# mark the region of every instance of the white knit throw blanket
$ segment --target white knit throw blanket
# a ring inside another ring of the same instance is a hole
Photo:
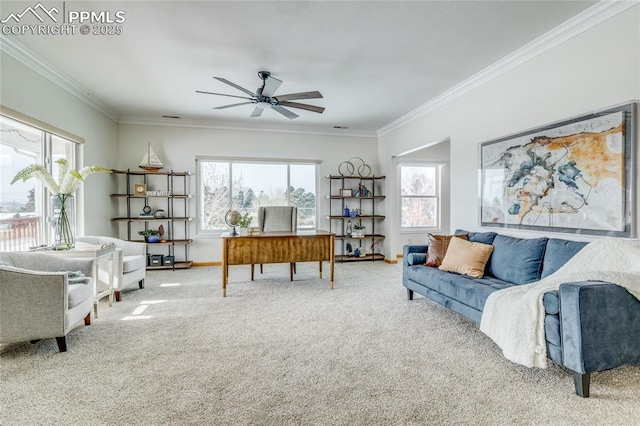
[[[528,367],[546,368],[547,362],[544,323],[545,314],[542,300],[545,292],[558,289],[561,283],[581,281],[602,281],[611,282],[626,288],[631,294],[640,300],[640,240],[622,239],[606,237],[596,240],[588,244],[556,272],[539,281],[525,285],[518,285],[494,292],[487,299],[481,320],[480,330],[489,336],[503,351],[505,358]]]

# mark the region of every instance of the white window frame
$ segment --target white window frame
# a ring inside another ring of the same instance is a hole
[[[414,161],[399,162],[397,166],[397,194],[399,194],[398,205],[398,225],[401,233],[422,233],[441,229],[442,217],[442,169],[446,164],[437,162],[421,161]],[[436,169],[436,181],[435,190],[436,194],[433,196],[406,196],[402,195],[402,167],[428,167]],[[437,217],[435,226],[402,226],[402,202],[403,198],[424,198],[436,200],[436,213]]]
[[[42,161],[40,164],[44,166],[51,174],[56,166],[53,160],[53,144],[52,140],[54,136],[73,144],[73,148],[71,151],[71,158],[67,158],[68,164],[71,169],[77,169],[81,152],[82,144],[86,141],[80,137],[11,109],[0,105],[0,115],[7,119],[15,121],[32,128],[42,133],[41,144]],[[36,212],[41,214],[40,224],[39,241],[40,244],[50,245],[53,241],[53,232],[50,226],[52,205],[51,204],[51,195],[40,180],[34,178],[32,180],[36,188],[35,194],[40,206],[42,207],[42,211],[36,210]],[[74,197],[76,216],[74,234],[78,235],[78,226],[82,219],[78,215],[78,199],[82,197],[80,196]],[[77,191],[80,193],[81,189]]]
[[[201,164],[208,162],[229,163],[231,167],[229,171],[229,188],[231,188],[233,180],[233,163],[252,164],[264,164],[287,165],[287,197],[289,197],[288,190],[290,186],[290,165],[311,165],[315,166],[315,193],[316,205],[315,218],[316,228],[305,228],[305,230],[313,230],[318,229],[320,214],[319,189],[320,182],[319,175],[321,162],[316,160],[258,158],[233,157],[196,156],[196,206],[197,212],[200,212],[203,200],[201,191],[202,185],[202,181]],[[218,237],[223,233],[228,232],[228,228],[218,229],[202,229],[200,218],[198,217],[196,223],[196,236],[213,238]],[[233,196],[233,190],[229,190],[228,208],[231,209]]]

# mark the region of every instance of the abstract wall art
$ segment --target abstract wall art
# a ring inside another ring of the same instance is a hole
[[[481,226],[624,237],[636,236],[633,222],[634,206],[633,200],[635,159],[634,147],[637,143],[636,126],[636,103],[628,103],[480,144],[480,214]]]

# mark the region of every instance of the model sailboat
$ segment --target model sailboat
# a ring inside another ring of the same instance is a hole
[[[150,146],[150,142],[148,142],[148,146],[147,151],[145,155],[141,161],[139,167],[146,171],[152,172],[156,172],[163,168],[164,166]]]

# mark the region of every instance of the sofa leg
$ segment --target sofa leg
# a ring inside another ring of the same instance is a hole
[[[573,374],[576,393],[578,395],[585,398],[589,397],[590,373],[583,374],[575,372]]]
[[[91,325],[91,313],[90,311],[84,319],[84,323],[86,326]]]
[[[408,300],[413,300],[413,296],[414,294],[413,290],[412,290],[408,288],[407,289],[407,296]]]
[[[65,352],[67,351],[66,342],[66,337],[64,336],[60,337],[56,337],[56,341],[60,352]]]
[[[142,289],[144,288],[144,282],[145,280],[143,279],[139,281],[139,288]]]
[[[121,300],[121,291],[114,291],[115,300],[116,302],[120,302]]]

